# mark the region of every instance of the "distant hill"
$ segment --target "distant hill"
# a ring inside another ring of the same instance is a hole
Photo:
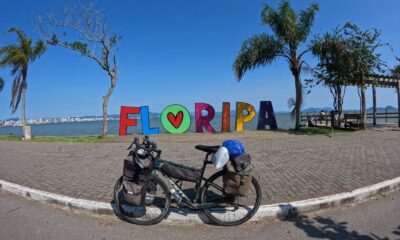
[[[392,106],[389,105],[385,107],[378,107],[376,108],[377,112],[385,112],[387,108],[388,113],[389,112],[397,112],[398,110],[398,109]],[[367,109],[367,112],[371,112],[373,111],[373,107],[371,107]]]

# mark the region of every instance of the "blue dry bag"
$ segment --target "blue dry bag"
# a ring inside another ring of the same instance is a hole
[[[229,155],[230,158],[233,158],[245,152],[244,146],[240,141],[236,140],[227,140],[223,142],[222,146],[226,148],[227,148]]]

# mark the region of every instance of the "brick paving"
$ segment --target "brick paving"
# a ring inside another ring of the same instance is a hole
[[[383,128],[363,132],[336,134],[332,136],[312,136],[296,135],[280,132],[260,131],[236,133],[169,135],[159,135],[152,138],[164,152],[161,157],[197,167],[202,165],[203,153],[193,148],[197,144],[220,144],[224,139],[235,138],[243,141],[247,150],[252,156],[256,174],[262,186],[264,196],[263,200],[264,204],[305,199],[348,191],[373,184],[400,176],[400,130],[396,128]],[[113,143],[84,144],[62,143],[31,143],[0,141],[0,179],[41,190],[79,198],[111,202],[114,182],[122,173],[122,160],[127,154],[126,148],[133,137],[117,138]],[[209,166],[208,175],[213,172],[213,166]]]

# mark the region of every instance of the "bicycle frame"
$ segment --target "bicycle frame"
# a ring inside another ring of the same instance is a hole
[[[207,181],[209,179],[204,178],[204,174],[207,164],[213,164],[208,159],[211,154],[207,153],[205,158],[203,162],[203,166],[200,169],[189,166],[182,164],[180,164],[166,160],[159,159],[155,159],[153,165],[154,169],[153,170],[153,175],[155,170],[160,172],[163,176],[178,193],[182,199],[180,203],[182,203],[188,207],[192,209],[198,209],[211,208],[219,205],[215,203],[203,203],[205,204],[200,203],[200,193],[204,186],[201,185],[203,181]],[[191,200],[182,190],[177,184],[179,180],[176,182],[170,177],[167,175],[159,168],[162,163],[167,163],[179,167],[199,172],[200,176],[195,183],[195,197]]]

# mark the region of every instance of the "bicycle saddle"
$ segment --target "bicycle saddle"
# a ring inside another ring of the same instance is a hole
[[[217,152],[220,147],[221,146],[216,145],[212,146],[196,145],[195,148],[199,150],[203,151],[210,154],[213,153]]]

